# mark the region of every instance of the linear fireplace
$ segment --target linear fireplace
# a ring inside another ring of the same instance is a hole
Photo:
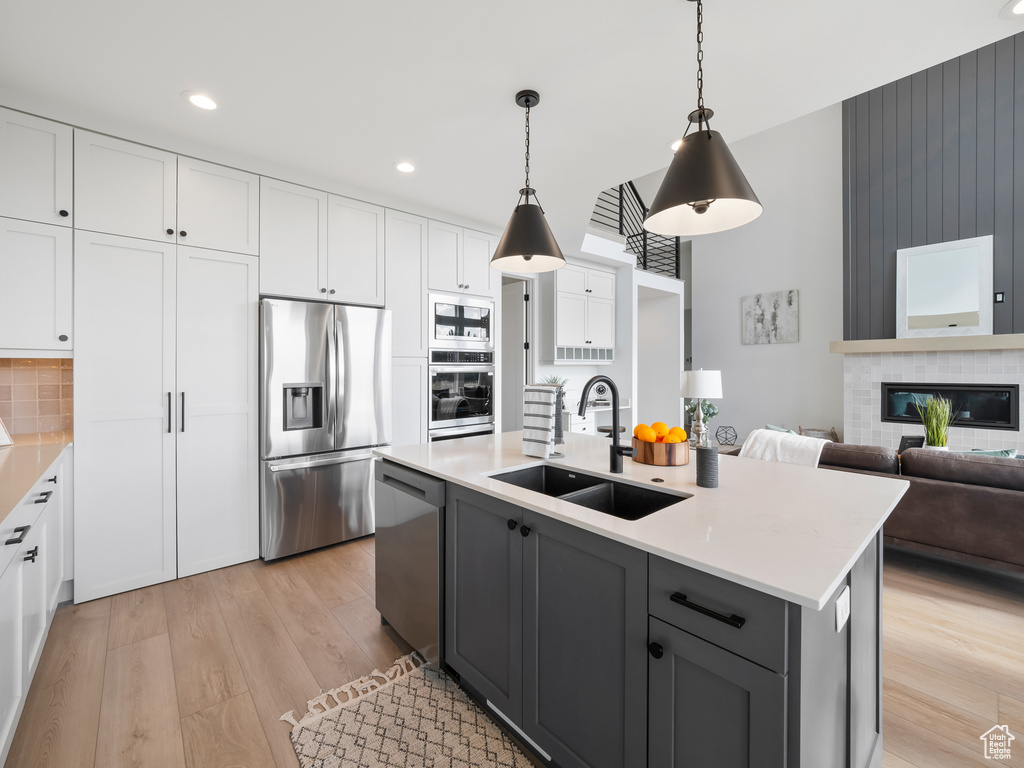
[[[929,384],[894,382],[881,382],[881,421],[888,422],[920,424],[920,418],[914,403],[924,404],[929,396],[940,396],[952,402],[955,415],[954,425],[958,427],[1005,430],[1019,430],[1019,384]]]

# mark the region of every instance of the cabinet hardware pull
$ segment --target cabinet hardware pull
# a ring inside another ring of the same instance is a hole
[[[335,294],[337,292],[333,288],[329,290],[330,295],[331,294]]]
[[[677,592],[670,596],[671,601],[727,624],[738,629],[742,627],[745,623],[746,619],[735,614],[728,616],[718,613],[712,610],[687,600],[687,596]]]
[[[515,530],[517,526],[517,522],[513,519],[508,519],[507,522],[507,526],[510,531],[514,531]]]
[[[523,525],[520,529],[520,532],[523,538],[525,538],[530,534],[531,530],[528,526]]]
[[[62,334],[58,336],[58,340],[62,342],[66,342],[68,340],[68,336],[66,334]]]
[[[462,289],[463,287],[464,289],[464,285],[462,284],[458,284],[458,288]]]
[[[468,290],[470,287],[470,285],[465,283],[464,288]]]
[[[172,393],[167,391],[167,433],[172,433],[173,429],[172,422]]]
[[[187,236],[187,232],[185,230],[181,230],[179,233],[180,237],[185,237]]]
[[[69,217],[69,213],[66,209],[62,209],[58,211],[58,212],[61,217]]]
[[[656,659],[661,659],[663,656],[663,647],[659,644],[655,642],[651,642],[648,646],[648,649],[651,656]]]
[[[14,545],[22,543],[31,527],[31,525],[17,526],[14,530],[15,537],[6,540],[4,545]]]
[[[325,288],[321,288],[320,291],[322,293],[326,293],[327,291],[327,289]]]
[[[39,549],[38,545],[31,550],[27,551],[24,561],[29,562],[35,562],[37,557],[39,553]]]
[[[171,235],[175,234],[174,233],[174,231],[172,228],[168,228],[166,231],[166,234]]]
[[[58,481],[58,475],[57,477],[56,475],[51,478],[47,478],[45,482],[52,483],[56,484]]]
[[[181,432],[184,433],[185,431],[185,394],[183,390],[181,393]]]
[[[48,502],[49,498],[53,495],[53,491],[48,491],[40,493],[40,498],[38,498],[33,502],[36,504],[44,504]]]

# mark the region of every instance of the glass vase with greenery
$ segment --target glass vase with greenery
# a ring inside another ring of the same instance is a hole
[[[932,447],[946,447],[949,428],[953,423],[955,416],[951,400],[945,398],[929,396],[923,406],[917,400],[913,403],[925,428],[926,445]]]

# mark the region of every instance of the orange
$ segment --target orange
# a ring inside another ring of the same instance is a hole
[[[683,438],[675,433],[672,432],[664,437],[663,442],[667,444],[670,443],[679,443],[683,442]]]
[[[687,432],[682,428],[677,426],[673,427],[669,430],[669,434],[676,436],[680,439],[676,442],[681,442],[687,440]]]
[[[651,424],[651,428],[655,430],[656,434],[663,436],[669,433],[669,429],[667,425],[663,422],[658,421]]]
[[[664,442],[667,435],[657,435],[656,440],[657,443],[661,443]]]
[[[638,425],[636,432],[636,436],[638,440],[645,442],[653,443],[656,442],[657,436],[656,432],[652,427],[645,425]]]
[[[645,424],[638,424],[633,431],[633,436],[639,438],[639,434],[641,429],[649,429],[649,426]]]

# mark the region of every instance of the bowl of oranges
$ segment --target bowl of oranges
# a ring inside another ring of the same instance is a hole
[[[641,463],[659,466],[675,466],[684,465],[689,462],[689,447],[686,431],[680,427],[670,427],[661,421],[650,424],[638,424],[634,430],[632,443],[636,453],[634,460]]]

